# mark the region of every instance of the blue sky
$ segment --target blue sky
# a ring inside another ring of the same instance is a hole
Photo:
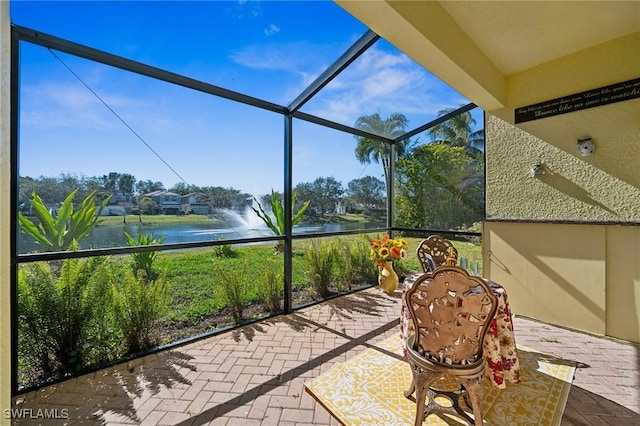
[[[138,179],[162,181],[167,188],[182,180],[194,185],[231,187],[254,194],[264,194],[273,189],[282,191],[283,149],[283,116],[140,76],[26,43],[21,44],[21,92],[20,174],[24,176],[57,176],[63,173],[91,176],[112,172],[131,173]],[[330,1],[263,2],[245,1],[155,2],[99,1],[13,1],[10,6],[13,23],[285,106],[365,32],[367,28]],[[359,116],[378,112],[384,117],[397,111],[406,115],[411,129],[434,119],[440,109],[456,107],[469,102],[382,39],[305,106],[302,111],[351,126]],[[294,184],[313,181],[317,177],[334,177],[346,187],[350,180],[368,175],[383,178],[380,164],[362,165],[354,158],[355,137],[296,120],[294,124]],[[480,111],[473,114],[481,121]]]

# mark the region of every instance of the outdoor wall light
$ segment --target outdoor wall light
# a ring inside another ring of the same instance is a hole
[[[544,168],[542,163],[539,163],[535,164],[531,167],[530,172],[531,177],[535,177],[539,176],[544,173]]]
[[[580,138],[577,141],[577,146],[579,153],[583,156],[587,156],[593,154],[595,151],[595,143],[591,138],[591,137],[586,136],[588,137]]]

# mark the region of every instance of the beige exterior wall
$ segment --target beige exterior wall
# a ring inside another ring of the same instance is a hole
[[[486,133],[487,137],[486,148],[487,165],[486,170],[487,214],[488,219],[563,220],[593,222],[640,222],[640,142],[638,135],[630,138],[622,126],[603,127],[599,132],[580,130],[594,127],[587,124],[565,127],[561,116],[543,119],[546,131],[552,133],[551,127],[558,130],[546,140],[535,136],[497,117],[487,114]],[[607,115],[615,115],[617,110],[635,109],[636,121],[640,122],[640,99],[628,101],[623,107],[615,104],[593,109],[585,120],[607,120]],[[577,138],[590,135],[596,143],[596,153],[586,157],[580,156],[576,147]],[[531,177],[531,168],[538,163],[542,164],[543,175]]]
[[[606,242],[607,263],[606,276],[606,335],[612,336],[626,340],[640,342],[640,227],[636,226],[632,228],[619,226],[617,227],[607,227]]]
[[[514,125],[514,112],[516,108],[640,77],[640,33],[635,33],[509,77],[507,107],[487,114],[486,132],[487,216],[484,239],[484,268],[486,275],[506,286],[514,312],[553,323],[632,341],[640,341],[640,98]],[[594,155],[582,157],[576,149],[577,138],[591,136],[597,144]],[[542,162],[544,174],[531,177],[531,166]],[[578,225],[565,222],[584,222]]]
[[[483,245],[485,274],[506,287],[513,312],[549,322],[601,335],[607,335],[630,341],[640,342],[640,226],[533,223],[492,222],[488,220],[485,224]]]
[[[5,207],[10,205],[10,102],[10,29],[9,2],[0,0],[0,207],[0,260],[0,425],[10,425],[10,420],[5,418],[4,409],[11,409],[11,341],[10,266],[10,224],[9,209]]]
[[[635,33],[512,76],[508,78],[509,98],[507,108],[490,112],[486,126],[487,144],[487,218],[507,219],[558,220],[631,222],[640,223],[640,98],[523,123],[513,127],[514,112],[516,108],[640,77],[640,33]],[[596,143],[596,151],[593,155],[582,157],[576,147],[577,138],[591,136]],[[535,179],[530,176],[530,169],[535,163],[542,163],[544,173]]]

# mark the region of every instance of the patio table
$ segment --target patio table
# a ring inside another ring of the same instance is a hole
[[[498,299],[498,304],[495,316],[492,320],[488,331],[483,342],[483,356],[486,365],[485,375],[495,387],[502,389],[506,388],[506,383],[520,383],[520,369],[511,314],[505,289],[497,283],[483,278],[490,288],[492,292]],[[405,343],[407,337],[414,333],[414,327],[409,312],[402,297],[402,303],[400,319],[400,327],[404,355],[406,359],[406,350]],[[403,292],[410,288],[422,273],[408,275],[403,284]]]

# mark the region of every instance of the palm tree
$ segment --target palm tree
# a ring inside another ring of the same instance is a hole
[[[462,190],[482,184],[484,178],[482,166],[482,159],[481,155],[484,148],[484,129],[474,130],[476,121],[468,110],[451,118],[429,129],[426,134],[436,142],[440,142],[446,145],[454,147],[464,147],[467,154],[475,160],[468,164],[468,174],[466,178],[458,187]],[[439,118],[456,110],[456,108],[449,108],[438,111]]]
[[[448,120],[429,129],[427,133],[433,140],[442,142],[450,146],[454,146],[464,147],[469,155],[473,155],[478,153],[484,148],[484,129],[474,131],[476,121],[468,111],[457,115]],[[450,108],[438,111],[439,118],[456,110],[456,108]]]
[[[373,113],[375,114],[362,116],[357,119],[354,126],[358,129],[383,136],[392,139],[394,139],[404,134],[408,121],[404,115],[400,113],[394,113],[386,119],[382,119],[378,113]],[[389,181],[390,154],[391,146],[389,143],[380,140],[357,136],[357,145],[355,151],[356,157],[362,164],[374,162],[382,162],[385,179],[385,184],[388,185]],[[396,159],[404,154],[407,141],[404,140],[394,143]]]

